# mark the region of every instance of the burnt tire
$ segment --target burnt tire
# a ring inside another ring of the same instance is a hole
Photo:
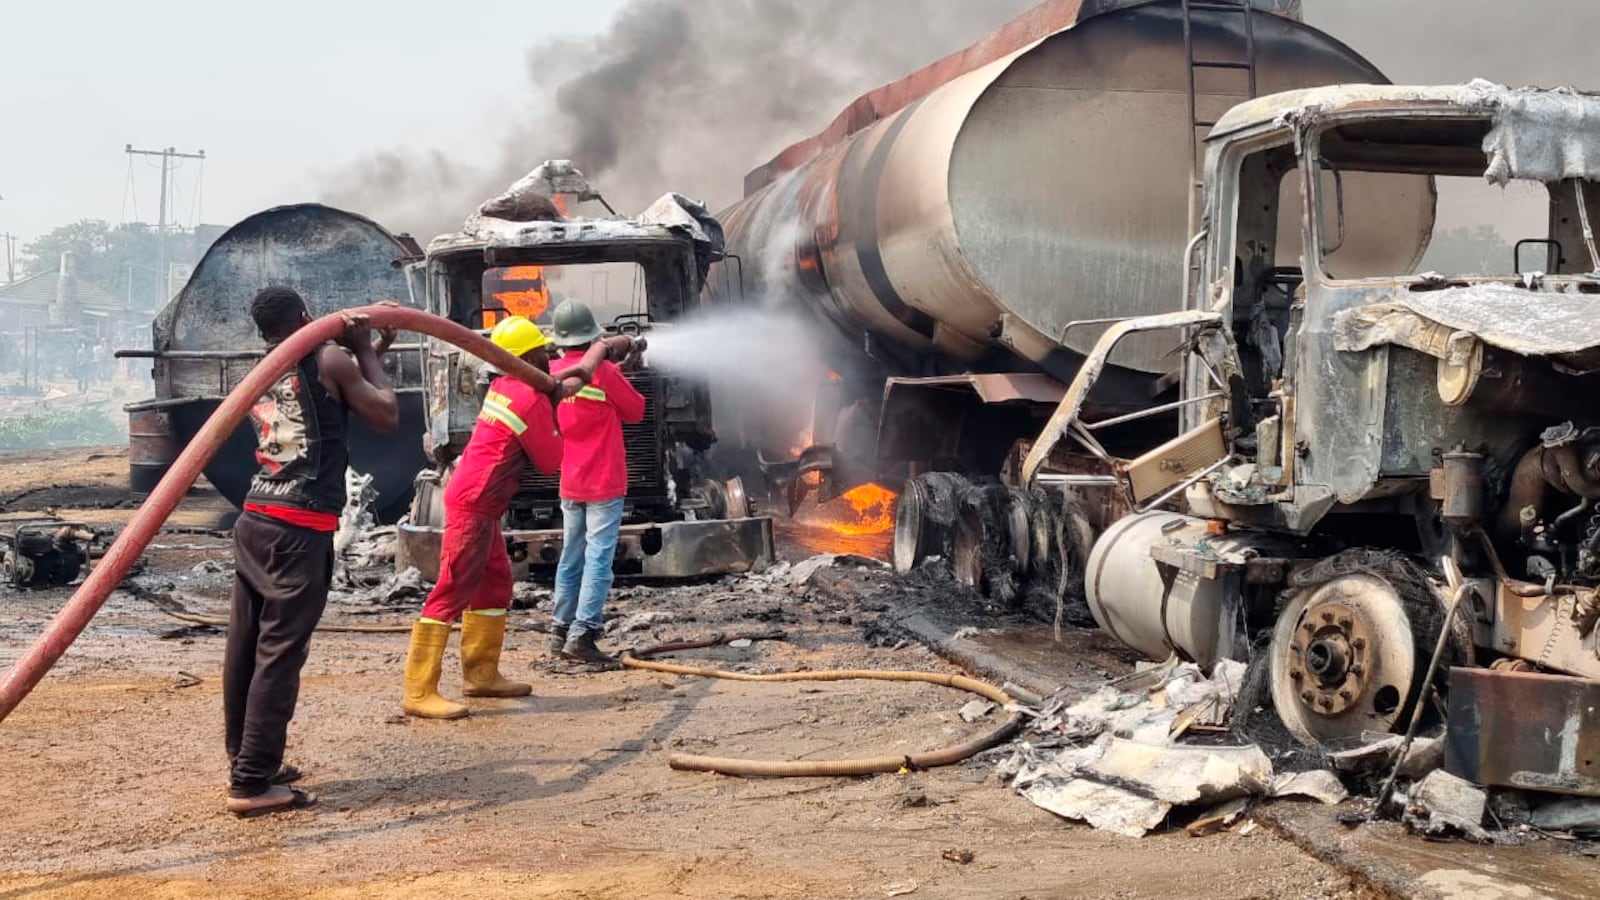
[[[895,535],[891,558],[897,572],[905,573],[936,557],[943,559],[948,567],[953,554],[953,543],[963,495],[971,486],[967,479],[954,473],[937,472],[922,474],[905,482],[895,508]]]
[[[895,501],[893,515],[894,528],[891,549],[891,560],[895,573],[907,574],[919,566],[930,556],[928,548],[931,529],[925,519],[927,500],[925,486],[915,478],[905,482]]]
[[[1029,569],[1032,582],[1036,585],[1046,585],[1056,578],[1053,558],[1057,541],[1057,524],[1061,507],[1059,496],[1037,489],[1034,494],[1029,533],[1030,546]]]
[[[1032,521],[1035,502],[1033,495],[1024,490],[1012,489],[1008,493],[1007,516],[1007,549],[1010,556],[1013,572],[1019,580],[1025,580],[1030,572],[1033,549]]]
[[[1078,500],[1059,491],[1040,488],[1031,495],[1029,540],[1031,544],[1025,595],[1028,607],[1038,617],[1054,623],[1058,632],[1063,624],[1091,627],[1095,624],[1088,606],[1084,587],[1087,559],[1096,536],[1084,508]]]
[[[951,555],[952,567],[956,580],[1002,605],[1012,605],[1019,595],[1016,565],[1010,550],[1012,528],[1010,494],[1002,485],[971,486],[961,496]]]

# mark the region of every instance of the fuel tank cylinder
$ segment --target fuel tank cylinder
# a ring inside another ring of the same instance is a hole
[[[1150,552],[1155,545],[1180,546],[1205,539],[1206,521],[1171,512],[1153,512],[1123,518],[1109,527],[1094,544],[1086,563],[1085,586],[1090,612],[1098,625],[1118,640],[1154,660],[1164,660],[1175,651],[1206,668],[1220,658],[1241,656],[1246,647],[1229,625],[1236,620],[1238,596],[1224,581],[1207,579],[1181,569],[1169,582]]]
[[[1068,379],[1099,333],[1094,327],[1062,332],[1070,321],[1163,312],[1180,306],[1194,141],[1205,133],[1191,124],[1184,14],[1180,1],[1085,3],[1046,3],[1063,15],[1054,30],[974,66],[1007,30],[857,102],[848,114],[871,121],[875,109],[894,109],[865,128],[836,127],[791,149],[747,179],[747,197],[721,215],[737,265],[722,263],[713,296],[808,310],[841,350],[837,369],[865,353],[887,374],[927,374],[930,356],[952,368],[985,369],[1031,366]],[[1239,62],[1253,43],[1257,94],[1325,84],[1386,82],[1380,72],[1348,47],[1293,17],[1259,9],[1250,13],[1196,7],[1191,15],[1196,58]],[[1213,118],[1249,95],[1244,69],[1196,69],[1199,119]],[[1124,376],[1154,377],[1172,368],[1170,335],[1128,341],[1115,359]],[[1266,4],[1281,12],[1298,6]]]

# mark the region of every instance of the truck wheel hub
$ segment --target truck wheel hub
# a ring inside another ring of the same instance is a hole
[[[1316,714],[1337,715],[1349,709],[1365,688],[1366,656],[1371,643],[1369,626],[1361,615],[1345,603],[1335,600],[1316,603],[1306,608],[1285,659],[1290,678],[1301,686],[1300,700]]]
[[[1409,694],[1415,667],[1410,623],[1393,585],[1374,575],[1363,573],[1343,576],[1306,590],[1291,600],[1279,622],[1272,646],[1274,700],[1285,726],[1305,743],[1315,744],[1359,737],[1363,731],[1388,731],[1399,716],[1399,699]]]

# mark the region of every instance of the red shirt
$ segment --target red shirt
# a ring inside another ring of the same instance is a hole
[[[626,496],[628,479],[622,425],[641,422],[645,411],[645,400],[614,363],[604,360],[596,371],[591,383],[576,395],[563,400],[557,409],[565,446],[561,462],[560,496],[564,499],[581,502],[605,502]],[[557,374],[580,363],[583,353],[569,351],[565,356],[551,363],[552,373]]]
[[[446,486],[444,499],[445,507],[496,517],[504,514],[518,488],[526,464],[530,461],[543,474],[553,474],[562,462],[563,440],[556,428],[549,398],[514,377],[501,376],[491,384],[470,440]]]

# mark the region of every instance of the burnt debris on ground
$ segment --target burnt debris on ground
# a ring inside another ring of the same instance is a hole
[[[1279,733],[1255,666],[1224,663],[1208,673],[1180,661],[1144,662],[1097,630],[1065,622],[1055,638],[1054,610],[1020,595],[1008,603],[956,582],[940,558],[900,576],[876,560],[846,552],[808,555],[789,547],[784,561],[758,573],[664,584],[622,578],[607,609],[606,642],[618,651],[724,635],[782,631],[786,645],[733,643],[680,655],[686,662],[757,674],[815,665],[805,654],[825,653],[827,667],[882,667],[882,653],[902,654],[926,645],[957,665],[1006,688],[1019,701],[1009,709],[953,694],[944,700],[949,721],[966,728],[989,728],[1020,708],[1029,725],[1022,738],[960,765],[954,777],[1013,792],[1028,804],[1118,835],[1170,832],[1244,835],[1292,818],[1277,810],[1330,809],[1321,827],[1372,821],[1374,794],[1391,770],[1400,738],[1376,735],[1349,750],[1314,754]],[[1476,788],[1445,773],[1439,735],[1425,733],[1407,750],[1391,815],[1422,836],[1510,844],[1540,842],[1583,854],[1600,831],[1600,802]],[[128,580],[110,608],[117,622],[139,608],[159,610],[163,624],[140,631],[169,645],[206,645],[224,630],[232,571],[225,531],[177,524],[150,548],[163,562]],[[394,529],[361,524],[342,547],[324,630],[379,633],[409,628],[430,586],[415,570],[394,571]],[[512,630],[528,634],[547,627],[551,592],[538,582],[517,584]],[[513,664],[529,664],[555,679],[587,671],[522,650]],[[671,738],[669,749],[700,751],[717,745],[719,725]],[[172,668],[171,689],[205,690],[206,673],[187,663]],[[805,721],[827,722],[826,688]]]

